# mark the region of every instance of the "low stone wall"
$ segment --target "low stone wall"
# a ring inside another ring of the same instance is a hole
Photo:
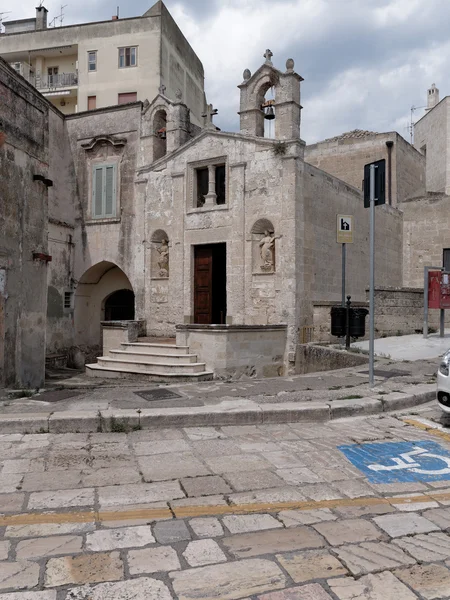
[[[332,306],[339,306],[340,302],[317,301],[313,303],[313,318],[314,332],[312,341],[317,342],[330,342],[337,343],[337,338],[331,335],[331,318],[330,313]],[[368,308],[368,302],[352,302],[351,306],[354,308],[361,307]],[[368,332],[368,318],[366,318],[366,329]]]
[[[230,378],[237,379],[244,376],[251,377],[274,377],[284,375],[286,371],[285,360],[287,329],[287,325],[177,325],[176,330],[176,337],[177,345],[189,346],[190,352],[197,355],[200,362],[204,362],[209,370],[213,370],[215,377],[226,379]]]
[[[103,356],[110,356],[110,351],[121,349],[121,344],[137,342],[139,334],[142,328],[139,321],[104,321],[100,323],[102,327]]]
[[[303,374],[346,368],[368,364],[368,356],[354,353],[314,344],[302,344],[298,346],[296,362],[296,373]]]

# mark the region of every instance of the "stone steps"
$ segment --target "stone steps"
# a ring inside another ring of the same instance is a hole
[[[137,371],[132,368],[124,368],[120,369],[108,367],[103,367],[97,364],[86,365],[86,372],[89,376],[101,378],[115,378],[128,379],[140,381],[145,380],[164,383],[179,383],[197,381],[208,381],[212,380],[214,376],[213,372],[207,370],[199,372],[181,374],[178,372],[167,373],[169,372],[159,372],[155,371],[151,373]]]
[[[137,352],[145,354],[149,353],[150,354],[172,354],[174,355],[189,354],[189,346],[178,346],[174,344],[156,344],[148,343],[137,342],[133,343],[120,343],[123,350],[134,352]]]
[[[168,354],[148,353],[126,350],[110,350],[110,358],[121,360],[131,360],[140,363],[147,363],[147,362],[159,364],[169,363],[172,364],[191,364],[197,362],[197,356],[194,354]]]
[[[194,362],[196,363],[181,364],[165,362],[166,363],[155,363],[149,360],[137,362],[133,360],[127,360],[123,358],[119,359],[108,357],[98,357],[97,361],[99,366],[119,369],[132,369],[136,372],[142,372],[150,374],[154,372],[163,373],[168,373],[177,372],[181,374],[202,372],[206,370],[206,364]]]

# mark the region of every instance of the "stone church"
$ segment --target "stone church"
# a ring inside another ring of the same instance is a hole
[[[281,69],[273,64],[271,51],[265,51],[263,64],[252,74],[247,68],[240,83],[239,132],[222,132],[214,125],[212,105],[205,108],[203,128],[191,123],[189,111],[180,92],[168,99],[163,85],[154,99],[64,116],[1,60],[0,68],[3,144],[0,149],[0,174],[7,182],[8,207],[0,207],[0,223],[6,224],[0,242],[0,361],[5,385],[42,386],[45,351],[48,357],[67,357],[76,348],[88,357],[88,373],[102,377],[144,375],[161,379],[257,376],[276,376],[300,371],[300,344],[311,339],[315,305],[341,301],[341,249],[336,240],[336,215],[354,215],[354,243],[349,249],[347,291],[357,301],[364,301],[369,269],[368,239],[369,219],[360,190],[304,161],[305,143],[301,138],[301,78],[290,58]],[[402,214],[394,205],[377,207],[377,284],[384,286],[402,285]],[[31,132],[16,110],[20,105],[34,124]],[[150,337],[176,338],[176,344],[151,343]],[[13,242],[20,221],[24,244]],[[28,206],[23,208],[23,186],[27,187]],[[274,134],[268,137],[265,124],[270,119]]]

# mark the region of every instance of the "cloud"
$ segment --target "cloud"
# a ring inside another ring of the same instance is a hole
[[[445,95],[446,80],[450,65],[450,47],[447,24],[450,19],[450,3],[445,0],[295,0],[167,0],[166,4],[185,35],[204,64],[207,98],[220,110],[215,122],[223,129],[235,131],[238,127],[239,91],[236,86],[241,83],[243,70],[248,67],[254,72],[262,63],[264,50],[269,47],[274,54],[274,65],[282,70],[288,57],[294,58],[297,70],[305,79],[302,85],[302,136],[309,144],[357,127],[378,131],[397,130],[407,138],[411,106],[422,107],[426,101],[426,91],[433,81],[441,90],[441,98]],[[115,11],[115,6],[103,0],[94,3],[78,0],[65,8],[65,24],[109,19]],[[135,0],[120,7],[122,17],[142,15],[151,5],[144,0]],[[22,0],[14,9],[14,19],[34,16],[35,0]],[[61,0],[47,0],[50,19],[60,12]],[[424,113],[421,108],[413,112],[416,120]]]

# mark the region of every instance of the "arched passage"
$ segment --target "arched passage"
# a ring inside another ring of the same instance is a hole
[[[134,296],[132,286],[126,274],[114,263],[107,261],[103,261],[87,269],[79,280],[75,295],[74,317],[75,333],[75,344],[82,346],[94,346],[101,343],[101,320],[128,320],[134,318]],[[123,316],[119,318],[119,314],[133,315],[127,317]]]

